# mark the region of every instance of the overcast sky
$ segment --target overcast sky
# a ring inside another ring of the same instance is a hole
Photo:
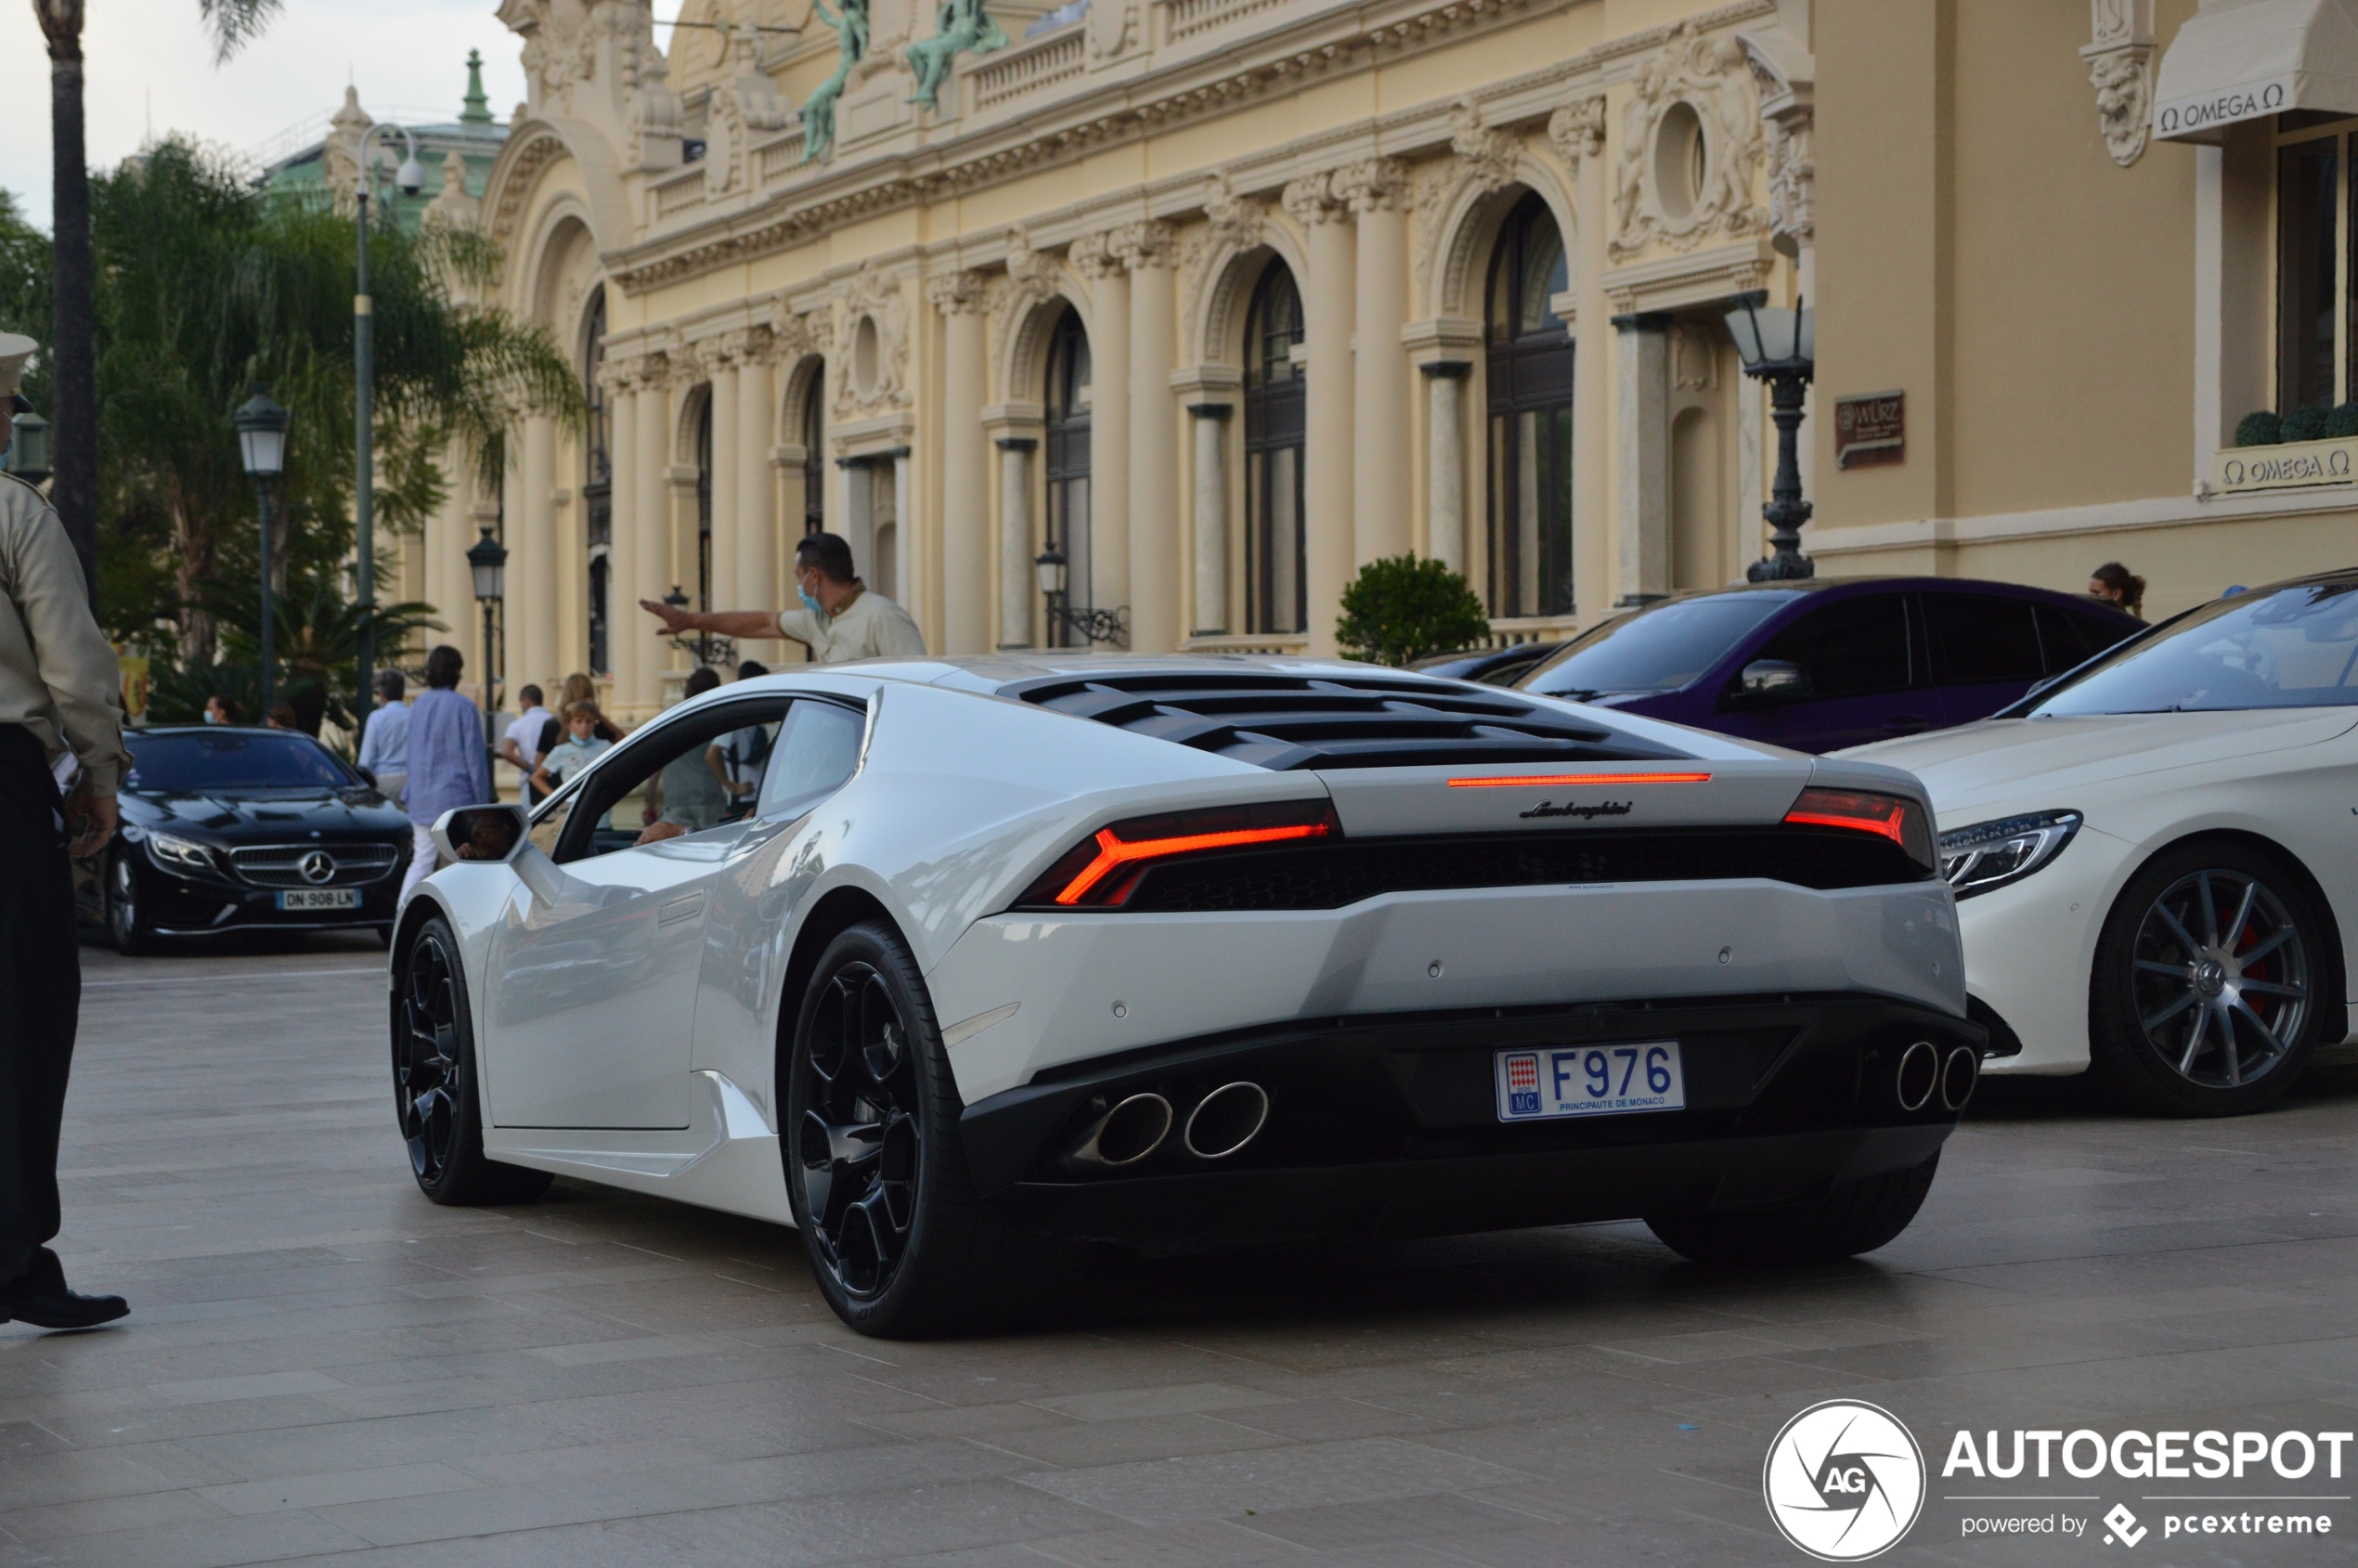
[[[136,151],[149,136],[181,132],[241,151],[252,150],[309,117],[334,111],[348,81],[357,85],[365,108],[388,118],[395,109],[455,118],[464,91],[466,54],[474,47],[485,55],[486,93],[494,114],[504,123],[525,93],[515,38],[495,19],[498,0],[290,0],[266,36],[217,69],[200,20],[198,0],[89,0],[84,46],[87,157],[94,171]],[[15,104],[11,136],[0,140],[0,180],[39,227],[49,227],[51,174],[47,56],[32,7],[21,0],[0,0],[0,100]],[[681,0],[655,0],[658,17],[676,17]]]

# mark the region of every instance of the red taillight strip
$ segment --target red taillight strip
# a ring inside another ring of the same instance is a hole
[[[1447,782],[1450,788],[1614,786],[1658,784],[1687,784],[1709,782],[1713,775],[1708,772],[1602,772],[1453,778]]]
[[[1139,861],[1202,851],[1326,836],[1330,829],[1324,822],[1134,841],[1121,840],[1110,828],[1100,829],[1095,836],[1100,853],[1055,897],[1056,904],[1068,906],[1076,904],[1097,884],[1121,865]]]
[[[1905,802],[1892,797],[1889,802],[1891,809],[1887,816],[1877,816],[1860,812],[1807,811],[1796,807],[1782,819],[1786,824],[1820,825],[1871,833],[1884,836],[1905,848],[1903,828],[1907,809]]]

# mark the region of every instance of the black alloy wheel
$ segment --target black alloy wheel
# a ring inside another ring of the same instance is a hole
[[[1022,1266],[1010,1261],[1011,1239],[974,1194],[956,1125],[963,1108],[918,965],[895,929],[880,921],[854,926],[836,936],[821,957],[801,1003],[781,1075],[786,1084],[784,1152],[791,1207],[823,1292],[840,1317],[862,1333],[900,1338],[974,1324],[995,1308],[1003,1276]]]
[[[2132,1105],[2165,1115],[2228,1115],[2257,1110],[2287,1089],[2320,1034],[2327,927],[2305,882],[2272,854],[2230,840],[2189,845],[2157,857],[2121,892],[2100,940],[2092,995],[2092,1051],[2095,1064]]]
[[[140,906],[139,875],[129,848],[118,848],[108,860],[104,898],[109,934],[115,950],[125,956],[137,956],[154,952],[158,941],[144,921]]]
[[[473,1040],[464,977],[455,936],[442,918],[426,920],[414,933],[393,1004],[392,1066],[398,1122],[420,1188],[434,1202],[449,1205],[526,1202],[547,1190],[550,1173],[493,1162],[485,1157],[473,1058]]]

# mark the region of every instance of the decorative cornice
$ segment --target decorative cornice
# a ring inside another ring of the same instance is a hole
[[[1328,188],[1333,201],[1347,203],[1354,214],[1364,215],[1380,211],[1404,211],[1408,204],[1409,184],[1406,163],[1397,158],[1382,157],[1354,162],[1336,170],[1329,175]]]
[[[1350,214],[1347,204],[1333,192],[1330,174],[1320,173],[1302,176],[1285,185],[1280,200],[1287,212],[1301,227],[1307,227],[1322,223],[1345,220]]]
[[[1105,235],[1107,250],[1130,272],[1173,266],[1176,250],[1176,233],[1171,225],[1152,219],[1122,225]]]
[[[1123,271],[1121,257],[1112,250],[1110,230],[1083,236],[1073,242],[1068,251],[1068,258],[1074,269],[1094,281]]]
[[[1586,97],[1554,111],[1548,123],[1548,135],[1552,147],[1576,172],[1583,159],[1598,157],[1603,150],[1607,126],[1607,104],[1603,95]]]
[[[969,269],[932,277],[926,283],[927,299],[935,310],[945,316],[981,315],[987,310],[990,297],[987,279],[979,273]]]

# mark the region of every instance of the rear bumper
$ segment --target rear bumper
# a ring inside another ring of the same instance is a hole
[[[1867,996],[1827,995],[1666,1004],[1632,1004],[1329,1019],[1155,1048],[1057,1071],[966,1108],[962,1136],[978,1189],[1009,1205],[1023,1223],[1056,1233],[1163,1251],[1246,1245],[1335,1234],[1441,1234],[1781,1205],[1820,1196],[1834,1183],[1919,1164],[1939,1147],[1957,1120],[1937,1095],[1920,1111],[1902,1109],[1895,1087],[1898,1059],[1913,1041],[1982,1049],[1979,1028],[1932,1009]],[[1497,1120],[1493,1061],[1498,1048],[1678,1040],[1686,1067],[1688,1108],[1680,1111],[1506,1124]],[[1172,1101],[1179,1121],[1210,1089],[1239,1080],[1262,1084],[1271,1098],[1265,1128],[1238,1153],[1213,1162],[1188,1154],[1175,1131],[1136,1165],[1098,1173],[1075,1172],[1061,1160],[1105,1108],[1133,1094],[1157,1092]]]

